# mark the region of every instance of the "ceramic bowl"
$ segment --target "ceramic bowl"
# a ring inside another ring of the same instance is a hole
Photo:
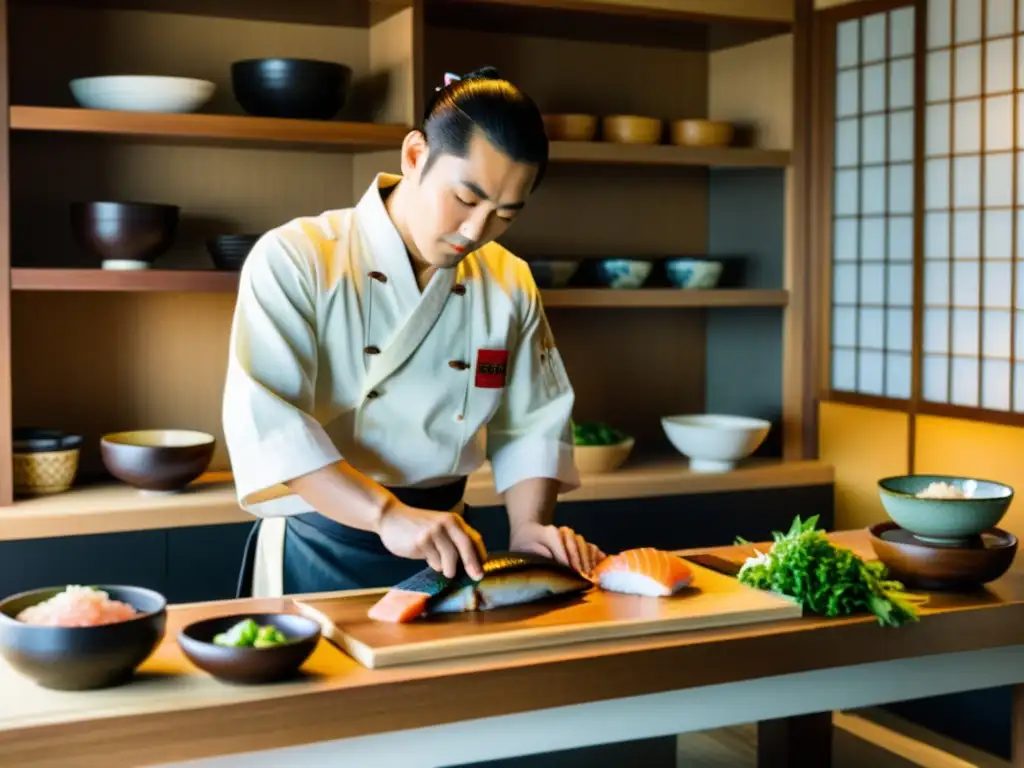
[[[217,441],[213,435],[197,431],[156,429],[114,433],[103,436],[100,442],[100,451],[103,464],[113,476],[129,485],[145,491],[162,492],[180,491],[207,470]]]
[[[675,448],[690,459],[690,469],[699,472],[724,472],[732,470],[737,462],[748,457],[763,443],[771,428],[771,421],[735,415],[711,414],[667,415],[660,420],[666,436]]]
[[[598,121],[596,116],[585,114],[545,114],[543,118],[546,133],[550,141],[589,141],[595,138],[597,131]]]
[[[734,135],[734,129],[731,123],[723,121],[715,121],[704,119],[682,119],[671,122],[671,133],[672,143],[678,146],[705,147],[725,147],[732,143]]]
[[[664,266],[668,279],[675,287],[683,289],[712,289],[717,285],[723,271],[723,263],[719,261],[691,258],[674,258],[666,261]]]
[[[69,85],[75,99],[80,106],[93,109],[171,113],[187,113],[196,111],[209,101],[216,89],[215,83],[201,79],[161,76],[118,75],[80,78],[72,80]]]
[[[113,624],[89,627],[58,627],[28,624],[15,618],[23,609],[49,599],[66,587],[50,587],[17,594],[0,602],[0,654],[16,670],[42,687],[63,690],[83,690],[109,687],[127,682],[138,668],[153,652],[164,636],[166,625],[166,599],[157,592],[140,587],[99,585],[98,589],[107,592],[111,599],[128,603],[140,613],[137,617]]]
[[[643,144],[652,145],[661,143],[663,128],[662,120],[650,117],[629,115],[612,115],[604,118],[602,122],[602,133],[605,141],[623,144]]]
[[[206,244],[207,250],[217,268],[223,270],[240,270],[250,252],[262,235],[248,234],[244,235],[223,235],[208,240]]]
[[[317,622],[297,614],[240,614],[201,620],[185,627],[179,632],[178,643],[184,654],[194,665],[215,677],[229,682],[253,684],[276,682],[295,676],[316,647],[321,635],[321,629]],[[212,642],[215,636],[228,630],[235,624],[249,618],[261,626],[273,625],[291,642],[269,648],[225,647]]]
[[[105,269],[144,269],[169,249],[174,240],[179,223],[180,209],[174,205],[128,202],[98,201],[72,203],[70,207],[72,235],[84,250],[102,260]]]
[[[75,449],[80,447],[83,439],[81,435],[68,433],[61,430],[38,428],[14,428],[13,433],[13,451],[22,454],[28,454],[40,452],[51,452]]]
[[[950,545],[960,544],[998,525],[1012,502],[1014,492],[1012,488],[1001,483],[962,477],[935,475],[905,475],[884,478],[878,481],[881,502],[891,520],[923,542]],[[948,484],[968,493],[971,498],[922,498],[918,495],[933,483]]]
[[[345,104],[352,76],[352,69],[344,64],[324,61],[288,58],[264,58],[236,61],[231,66],[231,79],[234,96],[244,111],[255,116],[319,120],[328,120],[334,117]]]
[[[880,561],[887,566],[891,578],[900,581],[909,589],[942,590],[971,590],[998,579],[1007,572],[1012,564],[1018,548],[1018,541],[1014,534],[995,528],[982,533],[966,546],[949,547],[926,544],[893,522],[883,522],[872,526],[869,530],[872,548]]]
[[[640,288],[646,281],[651,273],[653,262],[649,261],[620,258],[598,260],[595,265],[595,275],[599,284],[615,289],[633,289]]]
[[[629,438],[620,443],[611,445],[578,445],[574,446],[575,463],[579,472],[583,474],[597,474],[615,471],[624,464],[634,447],[635,442],[633,438]]]
[[[539,288],[560,288],[565,287],[576,273],[579,267],[579,262],[555,260],[530,260],[529,266],[535,282]]]

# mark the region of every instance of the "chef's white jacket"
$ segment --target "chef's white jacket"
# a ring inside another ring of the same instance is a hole
[[[264,234],[244,263],[232,328],[223,409],[223,426],[240,504],[263,520],[253,594],[280,595],[285,516],[311,511],[308,505],[282,483],[342,460],[385,486],[431,486],[471,473],[489,458],[499,494],[526,478],[557,478],[562,492],[578,487],[570,422],[574,396],[527,264],[496,243],[487,244],[451,269],[437,270],[421,293],[404,244],[385,208],[380,190],[398,182],[399,177],[380,173],[355,207],[297,219]]]

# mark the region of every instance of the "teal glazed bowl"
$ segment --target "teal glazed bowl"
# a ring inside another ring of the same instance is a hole
[[[997,526],[1007,511],[1014,496],[1014,489],[1002,483],[972,478],[941,475],[904,475],[884,478],[878,481],[881,502],[891,520],[924,543],[945,546],[961,546],[988,530]],[[941,484],[940,488],[953,488],[965,494],[966,498],[923,497],[919,495],[934,484]]]

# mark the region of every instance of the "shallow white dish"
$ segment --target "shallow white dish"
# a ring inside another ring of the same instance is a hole
[[[726,472],[734,469],[737,462],[751,455],[764,441],[771,427],[771,422],[761,419],[726,414],[693,414],[662,417],[662,427],[669,440],[678,451],[690,459],[690,469],[697,472]]]
[[[213,82],[199,79],[161,76],[120,75],[80,78],[70,81],[70,88],[75,99],[82,107],[94,109],[166,113],[181,113],[194,112],[208,102],[215,92],[216,86]]]

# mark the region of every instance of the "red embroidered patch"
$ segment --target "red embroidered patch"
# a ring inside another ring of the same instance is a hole
[[[475,386],[479,388],[503,388],[505,384],[508,355],[508,350],[480,349],[477,356],[475,379]]]

